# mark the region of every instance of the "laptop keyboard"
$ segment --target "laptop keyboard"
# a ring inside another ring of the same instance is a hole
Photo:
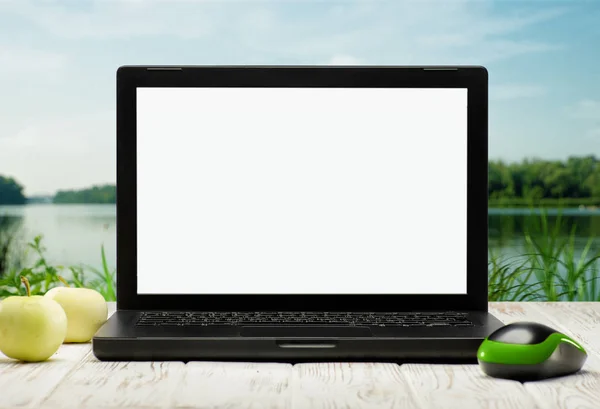
[[[166,312],[153,311],[141,313],[136,326],[238,326],[286,325],[295,326],[314,325],[357,326],[400,327],[469,327],[474,325],[467,317],[466,313],[454,312],[411,312],[407,313],[363,312]]]

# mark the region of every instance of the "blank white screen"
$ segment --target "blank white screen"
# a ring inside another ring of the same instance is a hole
[[[138,294],[183,294],[262,294],[327,293],[466,294],[466,243],[467,89],[197,88],[137,88],[137,214]]]

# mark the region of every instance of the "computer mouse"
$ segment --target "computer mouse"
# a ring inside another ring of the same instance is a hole
[[[579,371],[583,366],[587,358],[587,353],[580,344],[568,336],[554,329],[542,324],[531,322],[517,322],[502,327],[493,332],[483,341],[478,350],[477,357],[480,367],[485,374],[494,377],[521,381],[538,380],[567,375]]]

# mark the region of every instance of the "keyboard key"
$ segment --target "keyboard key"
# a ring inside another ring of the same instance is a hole
[[[455,326],[459,327],[474,326],[466,317],[466,314],[453,312],[441,313],[418,312],[414,313],[382,312],[279,312],[272,311],[262,312],[161,312],[150,311],[142,313],[136,325],[145,326],[220,326],[227,325],[231,326],[240,325],[325,325],[348,326],[366,325],[383,327],[390,326],[415,327],[440,327]]]

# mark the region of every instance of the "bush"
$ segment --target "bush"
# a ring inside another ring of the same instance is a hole
[[[531,222],[525,233],[525,254],[510,258],[490,252],[488,265],[489,281],[489,301],[600,301],[600,275],[600,249],[594,251],[593,246],[596,242],[594,237],[590,237],[579,256],[576,251],[575,240],[576,226],[572,227],[570,234],[563,238],[560,233],[564,223],[560,214],[553,226],[549,224],[546,212],[542,211],[541,215],[531,217]]]
[[[73,266],[69,267],[49,265],[44,255],[45,249],[42,245],[42,236],[36,236],[32,242],[28,243],[28,247],[33,250],[37,258],[36,262],[30,267],[19,269],[13,269],[0,279],[0,298],[18,295],[25,295],[25,290],[21,283],[21,275],[29,280],[32,295],[42,295],[55,286],[63,285],[60,279],[64,275],[68,284],[75,287],[84,287],[94,289],[104,296],[107,301],[116,301],[116,288],[115,284],[116,272],[108,268],[103,245],[101,250],[102,271],[90,266]]]

